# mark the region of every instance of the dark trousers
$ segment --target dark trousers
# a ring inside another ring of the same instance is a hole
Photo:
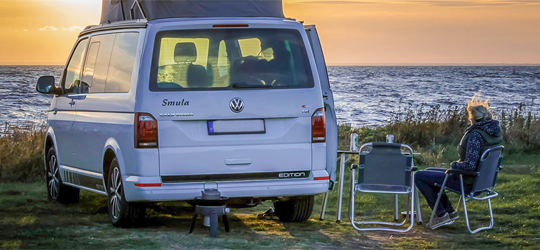
[[[429,169],[424,171],[420,171],[415,174],[415,182],[416,186],[426,199],[430,207],[433,209],[437,199],[438,194],[440,191],[440,187],[442,184],[446,175],[445,173],[445,169]],[[443,194],[436,210],[436,216],[443,216],[446,212],[451,213],[455,211],[450,202],[446,194]],[[458,176],[450,176],[447,181],[446,186],[447,187],[452,189],[461,191],[460,181]],[[468,185],[464,185],[465,191],[467,194],[470,189]],[[436,182],[439,186],[435,186]]]

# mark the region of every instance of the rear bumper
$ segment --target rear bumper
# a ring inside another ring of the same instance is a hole
[[[246,181],[238,181],[218,182],[218,188],[222,195],[229,198],[242,197],[251,197],[255,198],[272,197],[292,196],[313,195],[323,193],[327,191],[329,187],[329,180],[315,180],[313,175],[306,179],[284,180]],[[146,177],[128,176],[124,181],[124,190],[127,201],[166,201],[191,200],[200,195],[204,185],[203,183],[164,183],[158,187],[138,187],[133,184],[138,183],[161,183],[161,177]],[[314,176],[328,176],[327,171],[320,171]]]

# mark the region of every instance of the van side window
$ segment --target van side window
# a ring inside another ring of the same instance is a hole
[[[103,35],[93,36],[90,41],[89,51],[86,60],[82,83],[81,89],[81,93],[101,93],[105,92],[105,88],[112,50],[116,36],[116,34]]]
[[[81,69],[83,62],[88,43],[88,38],[79,42],[73,53],[67,66],[66,72],[63,83],[61,84],[64,89],[64,93],[68,94],[73,93],[79,93],[79,84],[81,77]]]
[[[130,90],[133,69],[138,45],[139,33],[118,33],[115,40],[108,69],[107,80],[105,88],[105,92],[110,93],[126,93]]]
[[[85,67],[83,75],[83,79],[81,83],[81,93],[88,93],[89,88],[92,86],[94,72],[95,70],[95,66],[100,45],[100,42],[92,42],[90,45],[86,60]]]

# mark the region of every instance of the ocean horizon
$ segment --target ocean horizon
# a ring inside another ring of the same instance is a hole
[[[493,110],[514,109],[524,104],[525,111],[540,112],[539,100],[540,92],[540,66],[494,66],[406,66],[375,65],[377,66],[328,66],[328,72],[331,86],[334,93],[336,115],[339,123],[355,126],[378,126],[386,124],[395,114],[407,108],[418,109],[422,107],[426,108],[438,105],[442,108],[453,106],[463,106],[474,96],[489,100]],[[45,113],[49,108],[51,97],[35,92],[35,85],[39,76],[50,75],[60,78],[63,67],[58,65],[0,65],[0,122],[15,124],[31,121],[39,123],[45,119]]]

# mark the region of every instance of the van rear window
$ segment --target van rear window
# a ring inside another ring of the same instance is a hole
[[[157,34],[153,56],[150,85],[150,91],[174,91],[195,90],[246,89],[299,88],[310,88],[314,86],[313,78],[304,44],[301,35],[297,30],[279,29],[215,29],[211,30],[196,30],[164,31]]]

